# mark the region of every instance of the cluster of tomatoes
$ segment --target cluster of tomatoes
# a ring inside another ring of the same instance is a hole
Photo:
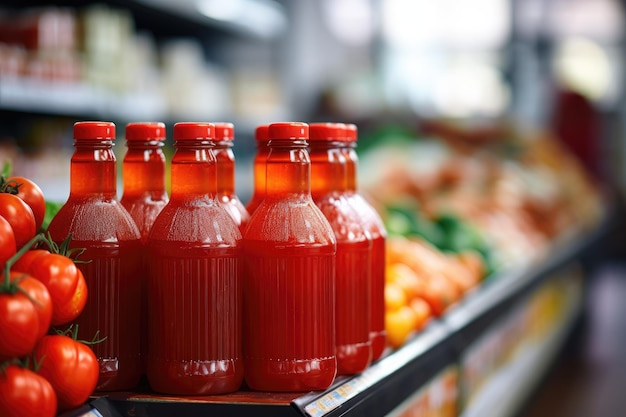
[[[74,408],[84,404],[95,388],[99,373],[98,361],[88,344],[76,340],[77,328],[71,326],[61,331],[61,327],[78,317],[86,302],[87,290],[85,279],[68,252],[67,241],[59,246],[38,232],[42,227],[46,206],[43,194],[35,183],[24,177],[1,177],[0,183],[0,415],[4,417],[25,416],[55,416],[58,411]]]

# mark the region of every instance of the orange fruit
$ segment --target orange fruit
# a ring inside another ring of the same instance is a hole
[[[387,334],[387,343],[393,348],[398,348],[404,344],[414,330],[417,322],[417,316],[414,310],[406,305],[396,310],[385,312],[385,327]]]
[[[423,292],[426,283],[407,265],[400,263],[395,263],[387,266],[387,280],[396,284],[402,288],[409,300]]]
[[[394,282],[388,282],[385,286],[384,293],[385,303],[385,307],[386,311],[391,311],[399,309],[403,306],[407,305],[408,300],[405,292],[401,286]]]
[[[432,316],[432,311],[430,306],[423,298],[417,297],[410,301],[409,305],[415,313],[416,317],[416,321],[415,330],[419,331],[424,328]]]
[[[446,309],[457,300],[459,295],[456,287],[452,283],[442,276],[433,276],[428,280],[428,285],[422,296],[426,302],[430,305],[432,313],[435,317],[441,316]]]
[[[474,279],[476,284],[482,279],[485,274],[486,270],[484,259],[482,258],[480,254],[474,251],[468,250],[457,254],[458,261],[468,269],[472,275]]]

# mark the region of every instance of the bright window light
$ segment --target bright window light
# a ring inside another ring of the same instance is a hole
[[[603,48],[591,40],[583,38],[570,38],[561,43],[557,49],[555,66],[555,70],[558,78],[564,85],[581,93],[592,99],[597,100],[602,99],[614,88],[615,78],[607,55]]]
[[[413,48],[439,46],[465,48],[491,48],[503,46],[511,30],[510,20],[510,6],[508,0],[436,0],[382,0],[382,31],[385,41],[393,45]]]
[[[374,30],[373,23],[373,13],[371,4],[369,0],[326,0],[322,3],[324,15],[331,33],[339,40],[347,44],[359,46],[360,45],[367,45],[372,39]]]

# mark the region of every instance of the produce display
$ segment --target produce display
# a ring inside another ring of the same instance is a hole
[[[76,338],[77,327],[66,326],[81,313],[87,301],[87,288],[83,277],[76,265],[80,251],[68,250],[69,236],[59,247],[41,232],[46,208],[44,197],[38,186],[27,178],[3,175],[0,180],[0,315],[0,413],[3,417],[24,416],[55,416],[58,412],[75,408],[85,403],[94,390],[97,379],[99,364],[89,344],[99,342],[95,340],[84,343]]]
[[[391,347],[399,347],[430,319],[440,316],[466,293],[486,279],[496,279],[499,271],[529,265],[547,256],[553,246],[594,226],[602,216],[602,198],[599,190],[584,168],[558,140],[545,133],[529,136],[507,127],[484,129],[465,129],[443,122],[427,122],[421,131],[401,125],[385,126],[370,131],[362,157],[362,185],[384,218],[389,236],[387,244],[386,311],[388,342]]]

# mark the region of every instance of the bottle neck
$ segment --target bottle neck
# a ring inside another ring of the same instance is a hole
[[[346,160],[346,191],[351,192],[356,192],[358,187],[357,180],[358,161],[358,157],[355,148],[355,144],[348,143],[343,145],[341,149],[344,156]]]
[[[116,182],[117,178],[116,161],[112,148],[113,144],[112,140],[75,140],[74,145],[75,149],[70,164],[70,195],[77,196],[97,194],[110,198],[115,198],[116,194]]]
[[[186,140],[175,142],[176,151],[172,159],[171,172],[171,199],[184,198],[196,198],[202,196],[207,196],[210,198],[215,198],[216,190],[216,160],[212,149],[214,145],[212,141],[196,140]]]
[[[267,160],[269,153],[269,147],[267,146],[267,142],[257,142],[257,153],[255,156],[253,164],[254,188],[254,194],[260,196],[264,196],[266,188],[266,170]]]
[[[123,161],[123,166],[124,196],[137,195],[142,195],[147,193],[152,195],[165,194],[165,177],[166,171],[165,156],[162,150],[163,143],[160,141],[135,141],[131,142],[127,142],[128,149]]]
[[[346,158],[336,142],[316,142],[310,145],[311,173],[311,193],[314,199],[332,192],[345,192],[347,188],[347,173]]]
[[[217,195],[222,196],[231,196],[235,194],[235,157],[232,149],[233,145],[232,141],[219,141],[215,143],[214,153],[216,160],[216,167]]]
[[[270,141],[268,145],[270,149],[267,160],[266,181],[266,198],[281,198],[289,194],[296,194],[310,197],[310,160],[308,152],[306,148],[308,143],[304,140],[287,140],[282,139]]]

